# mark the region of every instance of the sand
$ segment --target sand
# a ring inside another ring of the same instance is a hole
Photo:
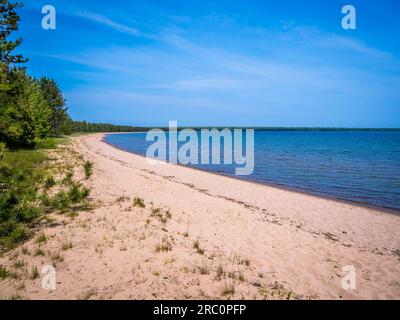
[[[400,216],[375,209],[253,183],[171,164],[149,164],[145,158],[112,147],[102,141],[102,133],[73,138],[72,148],[94,163],[94,174],[86,183],[92,189],[91,197],[96,209],[88,212],[82,212],[75,218],[57,217],[62,223],[43,229],[49,239],[43,246],[45,256],[32,255],[38,246],[33,238],[22,246],[32,254],[22,253],[21,247],[0,257],[0,265],[9,265],[18,258],[26,262],[25,269],[29,271],[36,266],[40,272],[43,265],[52,264],[56,266],[56,290],[46,290],[41,287],[43,275],[38,278],[7,279],[0,282],[0,298],[6,299],[16,295],[31,299],[264,299],[400,299]],[[343,266],[354,266],[356,273],[356,288],[347,290],[342,289]],[[132,205],[135,197],[144,199],[145,209]],[[64,243],[71,243],[71,248],[62,248]]]

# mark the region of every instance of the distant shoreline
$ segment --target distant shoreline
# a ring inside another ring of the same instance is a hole
[[[177,131],[190,128],[197,131],[203,129],[215,129],[219,130],[226,129],[254,129],[255,131],[276,132],[276,131],[289,132],[297,131],[302,132],[338,132],[342,131],[351,132],[351,131],[358,132],[396,132],[400,131],[400,128],[358,128],[324,127],[268,127],[230,126],[225,127],[223,126],[215,126],[217,127],[207,126],[202,127],[200,126],[178,126]],[[99,133],[109,134],[114,133],[141,133],[146,132],[150,130],[157,129],[167,131],[170,129],[167,127],[138,127],[132,126],[132,131],[126,131],[122,132],[114,131],[96,132]],[[95,132],[86,132],[89,133],[97,133]]]

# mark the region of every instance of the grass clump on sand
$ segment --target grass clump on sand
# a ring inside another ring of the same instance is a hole
[[[225,272],[222,264],[220,264],[216,269],[216,274],[215,279],[219,281],[225,276]]]
[[[97,294],[96,290],[92,288],[84,292],[81,298],[79,299],[82,300],[89,300],[94,296]]]
[[[43,233],[41,234],[36,238],[35,243],[40,244],[44,243],[48,240],[46,235]]]
[[[172,216],[169,210],[165,211],[167,212],[162,212],[161,209],[157,208],[153,208],[152,211],[151,216],[149,217],[154,217],[156,218],[161,222],[165,224],[168,220],[172,218]]]
[[[129,197],[124,196],[120,196],[116,199],[116,203],[121,203],[127,201],[131,200],[130,199]]]
[[[204,262],[201,266],[198,267],[200,274],[205,275],[211,274],[210,273],[210,269],[208,265]]]
[[[0,280],[3,280],[7,278],[10,274],[8,270],[4,267],[0,265]]]
[[[229,295],[233,295],[235,293],[235,289],[234,284],[230,281],[226,281],[223,286],[222,288],[222,292],[221,292],[223,296]]]
[[[193,244],[193,248],[196,249],[197,253],[201,255],[205,254],[204,253],[204,249],[201,248],[199,240],[196,240]]]
[[[30,276],[32,280],[34,280],[40,277],[38,270],[36,266],[34,266],[33,268],[32,266],[31,276]]]
[[[156,252],[168,252],[172,250],[172,245],[170,241],[169,242],[167,238],[163,238],[161,242],[161,243],[156,246]]]
[[[61,249],[64,251],[68,250],[73,248],[73,246],[72,242],[66,242],[62,244]]]
[[[34,256],[45,256],[45,251],[44,253],[43,249],[39,248],[37,248],[34,253]]]
[[[143,208],[145,208],[145,204],[143,199],[139,197],[135,197],[133,201],[133,205],[136,207]]]

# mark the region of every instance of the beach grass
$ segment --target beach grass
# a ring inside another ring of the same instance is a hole
[[[135,207],[144,208],[145,208],[145,204],[143,199],[139,197],[135,196],[137,197],[134,197],[133,204]]]
[[[65,142],[61,141],[63,148],[59,148],[53,143],[58,143],[60,139],[54,139],[44,146],[36,144],[43,149],[30,149],[8,150],[3,148],[1,152],[0,179],[0,251],[9,250],[30,237],[34,228],[47,219],[48,214],[54,212],[66,213],[87,207],[87,200],[90,190],[79,181],[74,179],[74,161],[65,164],[68,151],[65,147]],[[84,164],[84,170],[85,178],[93,174],[93,166],[87,160]],[[40,244],[46,241],[45,236],[41,235],[36,241]],[[57,163],[57,159],[61,160],[63,164]],[[77,162],[82,161],[77,158]],[[73,157],[73,153],[69,152]]]

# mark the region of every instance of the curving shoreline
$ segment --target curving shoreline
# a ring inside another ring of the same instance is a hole
[[[243,299],[326,299],[400,299],[400,217],[379,210],[254,183],[186,167],[163,163],[152,165],[143,157],[113,147],[102,141],[104,134],[92,134],[73,138],[71,151],[94,163],[94,174],[87,183],[91,190],[90,196],[95,206],[92,211],[82,212],[72,220],[57,216],[59,223],[43,230],[49,240],[42,246],[46,256],[29,256],[29,264],[47,265],[58,251],[63,260],[57,262],[57,290],[45,291],[40,288],[41,279],[25,281],[21,294],[31,299],[127,299]],[[340,286],[344,275],[342,268],[351,265],[356,269],[356,289],[346,291]],[[0,299],[15,294],[15,283],[0,280]],[[0,258],[0,265],[12,262],[17,249]],[[35,252],[37,245],[34,238],[23,245],[31,252]],[[63,243],[72,243],[72,249],[60,251]],[[142,199],[144,207],[134,205],[136,197]]]
[[[334,261],[341,261],[342,265],[354,264],[359,267],[363,264],[373,265],[376,258],[381,262],[371,268],[379,268],[383,265],[391,263],[396,272],[384,280],[390,282],[391,276],[398,277],[400,273],[400,266],[398,257],[392,253],[400,247],[400,237],[397,232],[400,226],[400,217],[378,208],[373,208],[334,199],[329,199],[304,193],[247,181],[178,165],[169,164],[149,165],[145,158],[116,148],[102,141],[103,135],[99,134],[82,139],[86,149],[98,151],[100,157],[111,157],[116,161],[148,176],[149,191],[153,189],[152,183],[161,185],[169,196],[155,192],[144,192],[143,198],[156,202],[162,202],[173,210],[193,207],[194,216],[208,211],[212,217],[211,221],[198,220],[204,231],[213,225],[212,221],[218,218],[219,210],[228,211],[233,207],[234,212],[242,216],[243,222],[234,233],[239,234],[245,239],[253,239],[252,230],[259,228],[265,231],[265,238],[261,233],[254,237],[261,242],[267,242],[274,238],[268,234],[271,225],[281,229],[278,242],[283,246],[295,246],[292,233],[305,233],[304,245],[299,244],[301,257],[309,244],[323,255],[313,263],[322,263],[323,257],[340,256]],[[363,297],[362,293],[349,293],[340,288],[334,288],[344,296]],[[358,256],[364,251],[373,255],[369,258]],[[300,264],[307,265],[314,262],[301,259]],[[296,267],[287,265],[278,259],[277,264],[283,263],[288,269]],[[400,288],[394,286],[395,292],[400,297]],[[180,198],[181,193],[172,189],[186,189]],[[225,233],[223,224],[219,226],[221,234]],[[222,223],[229,224],[231,219],[227,218]],[[361,273],[370,273],[372,270],[362,270]],[[341,274],[341,265],[336,274]],[[325,247],[327,240],[330,248]],[[245,253],[250,248],[242,249]],[[319,277],[318,270],[314,276]],[[359,257],[364,263],[360,263]],[[264,248],[260,246],[257,250]]]
[[[248,182],[254,184],[267,186],[280,189],[291,192],[294,192],[302,194],[340,202],[348,204],[376,210],[388,213],[389,214],[393,214],[400,215],[400,209],[389,207],[380,206],[354,200],[350,200],[319,192],[311,190],[303,190],[299,188],[287,186],[282,184],[275,184],[271,182],[261,181],[253,178],[245,177],[239,177],[234,175],[228,174],[224,172],[212,171],[200,168],[193,166],[188,166],[182,165],[178,163],[174,165],[176,165],[213,174],[226,177]],[[118,146],[111,143],[106,140],[106,136],[111,135],[125,134],[146,133],[144,132],[127,132],[125,133],[122,132],[118,133],[108,133],[102,134],[101,141],[116,149],[136,155],[141,157],[145,157],[140,154],[123,148]]]

